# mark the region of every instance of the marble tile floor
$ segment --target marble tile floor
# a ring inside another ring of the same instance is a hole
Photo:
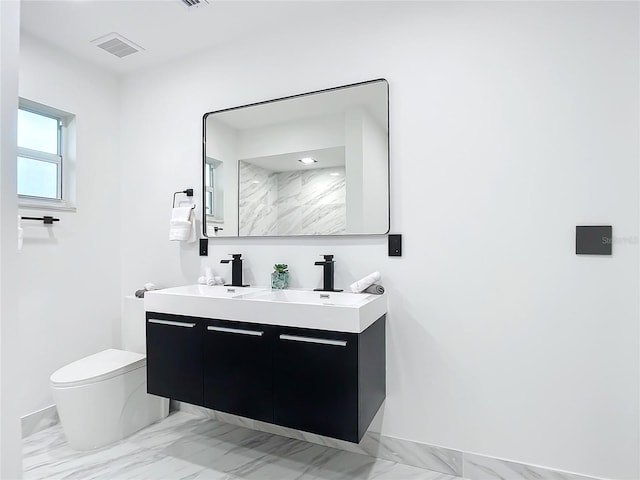
[[[79,452],[69,448],[59,423],[23,439],[24,479],[201,479],[224,480],[347,480],[373,479],[396,480],[461,480],[453,476],[275,435],[196,416],[178,411],[163,420],[117,443],[88,452]]]

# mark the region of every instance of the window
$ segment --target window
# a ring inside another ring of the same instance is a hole
[[[214,169],[212,164],[208,160],[205,164],[205,181],[206,203],[206,214],[212,216],[213,214],[213,195],[214,173]]]
[[[61,147],[62,125],[61,119],[20,108],[18,114],[18,194],[42,198],[61,199],[62,187],[62,151]]]
[[[69,126],[74,120],[74,116],[47,106],[21,99],[18,114],[18,127],[17,190],[21,206],[51,206],[61,208],[67,208],[66,201],[76,188],[69,184],[71,179],[64,175],[70,155]]]
[[[220,223],[224,223],[224,199],[223,176],[223,162],[212,158],[207,157],[205,163],[205,205],[206,213],[210,221]]]

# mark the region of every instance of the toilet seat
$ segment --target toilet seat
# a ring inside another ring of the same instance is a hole
[[[59,369],[51,375],[50,379],[52,387],[56,388],[65,387],[72,387],[90,384],[109,379],[146,366],[146,356],[142,354],[138,353],[114,349],[108,349],[69,364]]]

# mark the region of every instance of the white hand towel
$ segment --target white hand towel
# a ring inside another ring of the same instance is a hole
[[[22,216],[18,215],[18,227],[17,232],[18,238],[17,236],[18,248],[18,252],[21,252],[23,244],[23,241],[24,231],[21,225],[21,217]]]
[[[195,227],[192,214],[193,211],[191,207],[174,207],[172,210],[172,214],[170,224],[170,230],[169,237],[170,241],[178,241],[191,242],[195,232]]]
[[[357,281],[350,285],[350,290],[354,293],[359,293],[363,291],[370,286],[381,279],[381,276],[379,272],[374,272]]]
[[[196,228],[196,224],[195,215],[192,215],[191,218],[190,232],[189,236],[187,240],[187,243],[194,243],[197,239]]]
[[[172,209],[172,213],[171,220],[174,221],[190,221],[191,219],[192,207],[175,207]]]
[[[174,221],[172,220],[170,224],[169,241],[187,241],[189,238],[192,230],[191,226],[191,222]]]

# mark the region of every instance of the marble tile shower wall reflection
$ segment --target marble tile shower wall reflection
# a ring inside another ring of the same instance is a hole
[[[277,234],[277,209],[276,204],[278,188],[276,173],[266,169],[241,161],[239,165],[240,184],[239,189],[239,235],[269,236]]]
[[[278,234],[283,235],[328,235],[345,233],[346,227],[346,194],[345,167],[338,168],[316,169],[303,171],[283,172],[278,174]],[[336,172],[340,175],[330,175]]]
[[[240,235],[254,236],[269,235],[331,235],[346,233],[346,184],[344,167],[281,172],[277,173],[240,161]]]

